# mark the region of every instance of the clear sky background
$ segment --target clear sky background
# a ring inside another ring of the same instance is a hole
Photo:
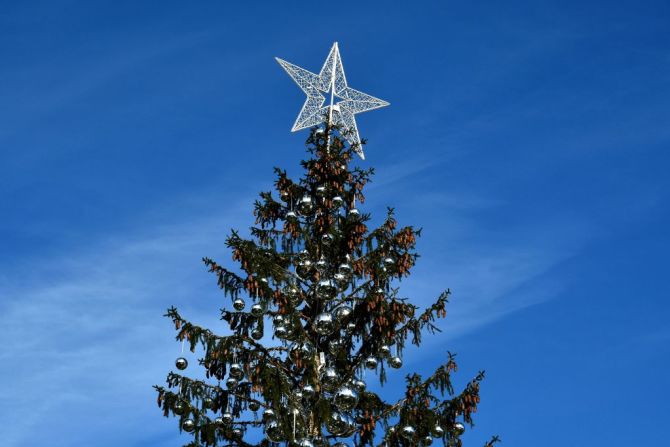
[[[424,227],[419,264],[402,291],[424,305],[449,286],[454,292],[442,333],[407,354],[404,367],[384,389],[389,400],[400,396],[402,376],[414,369],[427,374],[452,350],[461,362],[455,381],[461,386],[483,368],[487,372],[475,428],[466,431],[466,446],[478,445],[498,433],[506,446],[638,446],[666,444],[670,396],[669,202],[670,4],[666,1],[274,2],[3,1],[0,10],[0,310],[2,329],[0,410],[3,446],[175,446],[183,444],[175,421],[161,418],[151,385],[162,384],[180,350],[163,310],[174,303],[190,320],[222,330],[217,311],[226,302],[199,260],[203,255],[230,263],[223,241],[230,228],[247,228],[256,192],[271,189],[274,165],[298,175],[306,133],[289,133],[305,96],[273,60],[275,55],[314,71],[320,68],[332,43],[338,40],[350,86],[391,102],[390,107],[358,116],[361,135],[369,140],[363,165],[378,170],[363,209],[381,219],[386,206],[395,206],[400,223]]]

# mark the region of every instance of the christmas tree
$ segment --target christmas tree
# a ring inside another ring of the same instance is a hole
[[[276,168],[275,192],[262,192],[254,207],[255,222],[248,239],[233,230],[226,241],[239,268],[232,270],[208,258],[202,259],[231,304],[220,312],[230,331],[221,335],[188,321],[173,307],[166,312],[177,330],[176,339],[188,345],[193,353],[199,346],[203,353],[199,362],[207,377],[200,381],[172,371],[167,377],[167,387],[155,386],[164,416],[177,416],[180,429],[193,435],[189,446],[268,446],[282,443],[303,447],[346,446],[349,441],[355,445],[428,446],[438,439],[451,446],[461,446],[460,438],[477,408],[482,372],[456,394],[450,378],[457,366],[453,354],[445,353],[445,361],[427,378],[415,373],[407,375],[404,395],[389,403],[367,387],[363,377],[376,375],[383,385],[389,369],[400,370],[407,342],[419,346],[423,334],[437,332],[436,319],[445,316],[450,290],[444,291],[430,307],[421,310],[399,294],[398,282],[409,274],[417,259],[415,244],[420,231],[411,226],[400,227],[391,208],[379,228],[369,229],[370,216],[358,210],[356,204],[364,203],[364,186],[370,181],[374,170],[351,166],[355,153],[362,154],[362,145],[355,127],[343,128],[342,112],[331,104],[319,118],[326,125],[312,127],[306,143],[309,156],[301,163],[305,173],[297,182],[289,178],[286,171]],[[324,66],[335,90],[336,76],[342,65],[337,53],[335,62],[329,58]],[[176,368],[182,372],[189,366],[186,357],[176,360]]]

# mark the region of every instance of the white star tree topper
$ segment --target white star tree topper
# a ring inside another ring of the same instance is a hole
[[[348,87],[337,42],[335,41],[322,68],[318,75],[278,58],[276,60],[306,94],[307,98],[292,128],[292,132],[318,125],[324,122],[324,116],[328,115],[329,121],[334,125],[340,125],[345,131],[349,131],[345,137],[362,159],[365,159],[355,119],[355,114],[387,106],[390,103]],[[324,94],[330,95],[330,105],[324,105],[326,98]],[[339,101],[335,102],[336,97]]]

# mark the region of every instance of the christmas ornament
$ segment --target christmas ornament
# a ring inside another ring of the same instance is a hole
[[[234,438],[241,438],[243,434],[243,432],[240,428],[236,427],[231,430],[231,437]]]
[[[288,284],[283,290],[284,294],[288,297],[289,303],[292,307],[296,307],[301,304],[302,299],[299,288],[293,284]]]
[[[293,343],[289,349],[290,354],[292,358],[296,359],[300,358],[303,359],[307,359],[313,356],[314,350],[314,346],[308,341],[301,343]]]
[[[316,262],[315,266],[316,270],[320,273],[324,273],[328,266],[328,264],[326,260],[323,256]]]
[[[234,419],[232,413],[228,411],[225,411],[222,415],[221,417],[222,421],[225,425],[231,424],[232,423]]]
[[[283,440],[283,436],[281,428],[279,424],[276,420],[270,420],[265,426],[265,432],[268,439],[273,442],[280,442]]]
[[[326,423],[326,427],[328,431],[332,434],[336,436],[340,436],[347,437],[347,433],[353,432],[355,429],[355,423],[351,417],[344,413],[337,411],[333,411],[330,416]]]
[[[243,299],[239,298],[238,298],[234,300],[233,305],[234,309],[238,311],[240,311],[244,310],[245,306],[245,303]]]
[[[311,270],[312,266],[312,264],[310,260],[306,259],[304,260],[300,260],[297,265],[296,272],[299,276],[303,277],[308,275]]]
[[[303,395],[306,399],[312,399],[316,395],[316,391],[312,385],[307,384],[302,387],[302,391]]]
[[[391,354],[391,350],[389,346],[387,345],[381,345],[379,349],[379,354],[381,358],[388,358]]]
[[[346,325],[346,329],[349,333],[353,333],[356,327],[356,325],[354,322],[350,322]]]
[[[431,432],[432,436],[436,438],[442,438],[444,435],[444,430],[440,425],[436,425],[432,428]]]
[[[325,186],[318,186],[316,189],[316,193],[317,197],[321,197],[322,198],[326,196],[327,190]]]
[[[186,369],[188,365],[188,361],[185,358],[181,357],[176,360],[175,365],[178,370],[184,370]]]
[[[263,337],[263,333],[260,329],[256,328],[252,330],[250,336],[255,340],[259,340]]]
[[[338,266],[338,272],[343,275],[347,277],[351,276],[353,270],[351,265],[347,263],[343,263]]]
[[[308,439],[302,439],[298,442],[298,446],[301,447],[315,447],[313,443]]]
[[[214,406],[214,401],[213,399],[209,397],[205,397],[202,402],[203,404],[203,408],[208,409],[212,409]]]
[[[386,266],[390,266],[394,265],[395,262],[393,258],[389,257],[385,257],[387,258],[384,258],[383,262]]]
[[[322,372],[320,378],[322,388],[327,391],[334,391],[339,383],[340,379],[339,375],[335,369],[331,367],[325,367]]]
[[[369,369],[376,369],[378,364],[378,360],[374,357],[370,356],[371,357],[366,358],[365,363],[365,367]]]
[[[311,213],[313,209],[313,206],[312,199],[309,195],[305,195],[300,201],[298,205],[299,212],[303,215],[307,215]]]
[[[353,311],[351,307],[344,305],[339,307],[338,307],[335,312],[335,316],[338,322],[342,323],[343,322],[351,315]]]
[[[297,221],[298,217],[296,213],[292,210],[291,210],[286,213],[286,220],[291,221]]]
[[[357,208],[352,208],[348,211],[347,215],[347,219],[350,221],[358,221],[360,218],[360,213]]]
[[[195,423],[192,419],[188,418],[183,421],[182,426],[183,430],[190,433],[194,431],[195,429]]]
[[[232,377],[238,380],[241,380],[244,376],[244,371],[241,365],[237,363],[233,363],[230,367],[229,372],[230,377]]]
[[[344,201],[340,195],[333,197],[332,202],[334,208],[339,208],[343,205]]]
[[[322,335],[327,335],[333,332],[335,326],[334,323],[333,317],[331,313],[326,312],[318,315],[315,319],[313,326],[316,332]]]
[[[262,415],[263,421],[269,421],[275,418],[275,411],[270,408],[268,408],[264,410]]]
[[[180,401],[178,401],[173,404],[173,413],[176,415],[180,415],[184,414],[185,410],[186,410],[187,406],[184,402]]]
[[[320,298],[325,299],[330,299],[334,298],[337,293],[337,288],[333,280],[329,279],[324,279],[319,281],[317,285],[317,294]]]
[[[406,425],[402,427],[401,431],[401,435],[407,439],[410,440],[414,438],[416,434],[415,428],[410,425]]]
[[[362,380],[358,378],[354,378],[351,382],[352,386],[359,394],[365,392],[366,388],[366,383]]]
[[[344,274],[337,272],[333,277],[336,283],[339,288],[344,289],[348,284],[348,278]]]
[[[458,436],[462,435],[465,431],[465,427],[462,423],[458,422],[456,422],[453,426],[453,430],[456,435]]]
[[[214,421],[215,426],[219,428],[223,428],[226,425],[222,417],[216,417]]]
[[[229,390],[235,389],[238,385],[238,380],[232,377],[229,377],[226,382],[226,385]]]
[[[427,435],[428,436],[423,437],[421,441],[421,445],[426,446],[426,447],[432,445],[433,441],[433,439],[432,437]]]
[[[282,201],[287,202],[289,201],[290,197],[290,195],[288,191],[282,190],[280,193],[280,197]]]
[[[354,390],[346,386],[339,389],[335,394],[333,400],[334,405],[341,411],[348,411],[353,409],[358,401],[358,394]]]
[[[402,360],[397,356],[392,356],[388,361],[389,366],[395,369],[398,369],[402,367]]]
[[[326,245],[330,245],[333,242],[334,238],[330,233],[324,233],[321,238],[322,244]]]
[[[277,326],[275,329],[274,335],[278,338],[283,339],[287,338],[289,332],[286,326],[280,325],[282,326]]]
[[[283,315],[279,314],[278,314],[273,317],[273,324],[276,326],[283,326],[285,322],[285,318]]]
[[[306,101],[292,128],[293,132],[314,126],[324,122],[324,117],[327,113],[331,125],[337,125],[352,131],[346,137],[349,142],[363,160],[364,154],[360,145],[361,141],[354,116],[359,113],[375,109],[389,105],[389,103],[348,87],[341,59],[337,42],[332,47],[328,56],[319,74],[313,73],[278,58],[276,60],[299,86],[307,96]],[[329,106],[323,107],[326,99],[322,93],[328,93],[330,97]],[[335,97],[342,100],[335,104]]]
[[[348,447],[350,446],[346,443],[342,442],[338,442],[334,444],[333,443],[333,447]]]
[[[260,406],[260,404],[256,401],[250,401],[248,405],[249,410],[253,411],[255,412],[259,410]]]
[[[259,304],[253,304],[250,310],[251,314],[257,317],[258,317],[262,316],[264,312],[263,307]]]

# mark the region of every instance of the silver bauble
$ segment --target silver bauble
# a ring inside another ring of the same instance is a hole
[[[344,341],[340,338],[335,338],[331,340],[330,340],[328,344],[328,350],[331,354],[336,355],[344,346]]]
[[[286,213],[286,220],[291,221],[297,221],[298,217],[295,211],[291,210]]]
[[[334,198],[333,196],[332,203],[334,208],[338,208],[342,206],[344,202],[344,201],[341,196],[335,196]]]
[[[181,357],[175,361],[175,365],[177,369],[181,370],[185,370],[186,369],[188,365],[188,361],[185,358]]]
[[[383,259],[383,263],[387,266],[391,266],[395,264],[395,260],[394,259],[390,257],[387,257]]]
[[[254,340],[259,340],[263,337],[263,333],[260,329],[256,328],[252,330],[250,334],[251,336]]]
[[[360,212],[355,208],[353,208],[349,210],[347,214],[347,219],[351,221],[356,221],[360,219]]]
[[[266,408],[263,412],[262,417],[263,421],[269,421],[275,418],[275,411],[270,408]]]
[[[326,187],[324,186],[318,186],[316,189],[316,195],[319,197],[323,197],[326,195],[327,191]]]
[[[348,447],[350,446],[346,443],[342,442],[338,442],[332,445],[334,446],[331,447]]]
[[[250,313],[255,316],[258,317],[262,316],[264,312],[263,307],[259,304],[255,303],[257,304],[253,304],[250,310]]]
[[[431,433],[433,437],[438,438],[442,438],[444,435],[444,430],[440,425],[436,425],[431,429]]]
[[[453,429],[454,433],[458,436],[462,435],[465,431],[465,427],[462,423],[458,422],[456,422],[455,424],[454,422]]]
[[[209,397],[205,397],[202,402],[203,408],[208,409],[212,409],[214,406],[214,401],[213,399]]]
[[[230,367],[229,372],[230,377],[232,377],[238,380],[241,380],[244,376],[244,371],[241,365],[237,363],[233,363]]]
[[[308,195],[304,195],[302,199],[300,201],[298,205],[298,209],[301,214],[306,215],[311,213],[313,209],[313,207],[312,198]]]
[[[224,424],[227,425],[232,423],[234,419],[234,418],[231,412],[227,411],[226,411],[222,414],[221,418]]]
[[[316,395],[316,391],[312,385],[307,384],[302,387],[302,392],[303,396],[307,399],[311,399]]]
[[[337,321],[341,323],[345,321],[352,314],[353,310],[352,308],[346,305],[342,305],[337,308],[335,312],[335,316]]]
[[[347,276],[343,274],[338,272],[333,277],[337,285],[340,289],[344,289],[348,284],[349,280]]]
[[[426,446],[427,447],[433,444],[433,438],[430,436],[428,435],[423,437],[420,443],[422,446]]]
[[[296,270],[297,274],[300,276],[307,276],[310,272],[312,268],[312,264],[310,260],[306,259],[304,260],[300,260],[297,265]]]
[[[339,375],[335,369],[331,367],[325,367],[322,371],[320,378],[322,388],[327,391],[334,391],[339,383],[340,379]]]
[[[195,429],[195,423],[192,419],[188,418],[183,421],[182,426],[183,430],[190,433],[191,431],[192,433]]]
[[[388,361],[388,363],[391,368],[398,369],[402,367],[402,360],[397,356],[392,356]]]
[[[324,273],[326,270],[328,266],[326,259],[322,256],[315,264],[315,266],[316,270],[320,273]]]
[[[359,394],[365,392],[366,388],[366,383],[362,380],[358,378],[354,378],[351,382],[352,387],[356,390]]]
[[[243,432],[241,428],[235,427],[230,432],[232,438],[241,438],[243,434]]]
[[[299,440],[298,445],[300,447],[315,447],[312,441],[306,438],[304,439]]]
[[[352,274],[353,270],[352,266],[348,263],[341,263],[338,268],[338,272],[346,276],[350,276]]]
[[[244,310],[245,306],[245,303],[243,299],[239,298],[238,298],[233,301],[233,306],[235,310],[240,311]]]
[[[288,296],[288,301],[291,306],[295,307],[299,305],[302,301],[300,291],[298,287],[293,284],[288,284],[283,290],[284,295]]]
[[[280,199],[285,202],[288,202],[290,198],[290,196],[289,192],[284,190],[285,191],[280,191],[279,196],[280,194]]]
[[[326,423],[326,427],[329,433],[336,436],[343,436],[343,435],[347,428],[347,424],[345,416],[341,413],[337,411],[333,411],[330,416]]]
[[[260,409],[260,405],[258,402],[254,401],[250,401],[248,405],[249,410],[254,411],[258,411],[259,407]]]
[[[325,335],[332,333],[335,327],[334,319],[332,313],[325,312],[318,315],[317,316],[314,321],[313,326],[314,329],[318,334]]]
[[[280,314],[273,316],[273,324],[276,326],[280,326],[284,325],[285,321],[286,321],[284,316]]]
[[[274,333],[275,336],[279,338],[284,339],[288,337],[289,332],[286,326],[281,325],[276,327]]]
[[[317,285],[316,291],[319,298],[324,299],[333,299],[337,293],[337,289],[336,285],[334,281],[330,279],[321,279]]]
[[[270,420],[265,426],[265,433],[268,439],[273,442],[280,442],[283,440],[283,436],[281,428],[279,424],[276,420]]]
[[[414,438],[416,434],[415,428],[410,425],[406,425],[402,427],[401,431],[401,435],[405,438],[410,440]]]
[[[376,369],[378,365],[378,361],[376,357],[371,356],[365,359],[365,367],[369,369]]]
[[[352,333],[353,333],[356,328],[356,324],[353,322],[349,322],[346,326],[345,328],[347,332]]]
[[[391,354],[391,348],[387,345],[381,345],[379,348],[379,356],[382,358],[389,358]]]
[[[214,420],[215,427],[222,428],[226,425],[222,417],[216,417]]]
[[[356,405],[358,401],[358,395],[355,390],[345,386],[341,388],[334,394],[333,401],[334,404],[339,410],[346,411],[352,410]]]
[[[232,377],[230,377],[226,380],[226,384],[227,388],[231,390],[237,387],[239,382],[238,381],[238,380]]]
[[[298,389],[292,391],[293,398],[297,401],[301,401],[303,398],[304,397],[302,391]]]
[[[333,242],[334,238],[330,233],[324,233],[321,238],[322,244],[326,245],[330,245]]]
[[[173,413],[177,415],[182,415],[186,411],[187,405],[182,401],[178,401],[173,404]]]

